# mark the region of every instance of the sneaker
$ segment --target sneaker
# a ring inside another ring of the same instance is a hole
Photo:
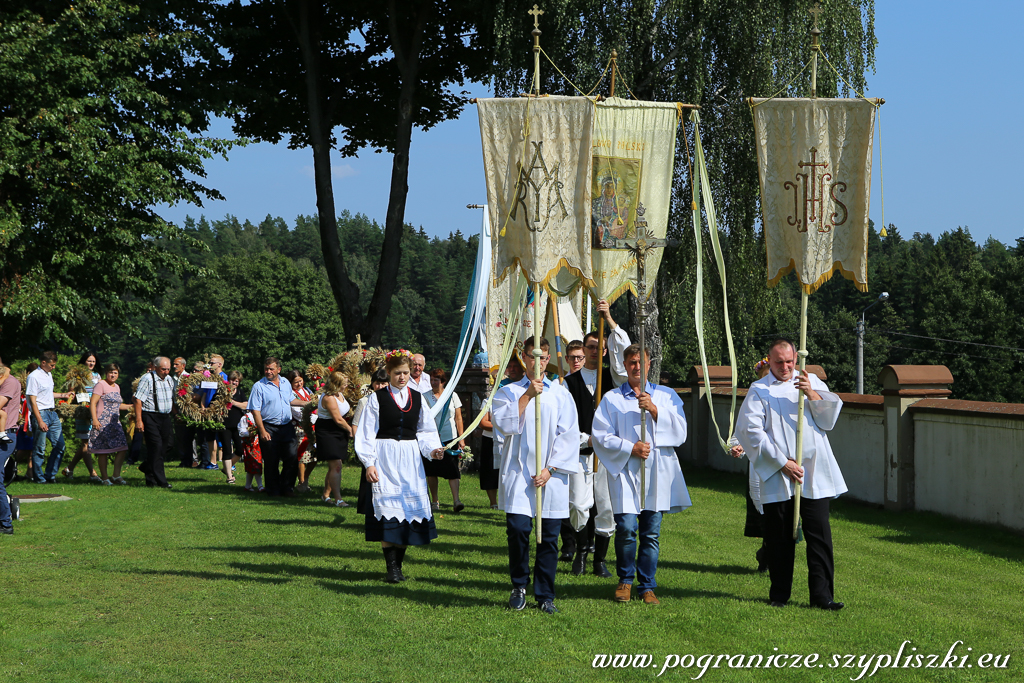
[[[243,489],[247,492],[252,492],[255,490],[254,489],[251,485],[248,485],[243,487]]]
[[[5,430],[4,432],[0,432],[0,443],[13,443],[13,441],[7,434]]]
[[[538,604],[538,609],[546,614],[554,614],[560,612],[555,606],[553,600],[546,600]]]
[[[513,588],[508,603],[509,608],[518,611],[524,609],[526,602],[526,588]]]
[[[12,527],[0,527],[0,534],[7,535],[13,535],[14,532]]]
[[[208,464],[202,466],[203,471],[204,470],[219,470],[218,466],[212,463],[206,463]]]
[[[13,521],[14,520],[20,520],[20,499],[16,497],[11,497],[10,502],[10,508]]]

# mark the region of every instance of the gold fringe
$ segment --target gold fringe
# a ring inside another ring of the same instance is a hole
[[[815,282],[809,285],[803,282],[799,272],[797,272],[797,277],[800,282],[801,289],[808,294],[813,294],[818,288],[832,277],[834,273],[838,271],[843,277],[853,282],[856,288],[862,292],[868,292],[868,281],[860,282],[853,271],[846,270],[840,261],[835,261],[830,269],[819,277]],[[785,275],[795,270],[795,259],[790,259],[789,264],[778,271],[774,277],[768,277],[767,288],[775,287]]]
[[[530,282],[531,287],[535,285],[546,288],[551,279],[556,276],[564,268],[581,280],[581,285],[588,289],[592,289],[595,285],[594,281],[585,277],[583,273],[580,269],[570,265],[564,257],[559,259],[555,267],[546,274],[543,279],[538,282]],[[517,267],[526,277],[526,271],[519,257],[514,257],[512,261],[497,277],[493,278],[493,286],[498,287],[508,274]]]

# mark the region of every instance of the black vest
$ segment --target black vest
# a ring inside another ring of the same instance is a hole
[[[578,426],[580,431],[587,434],[591,434],[593,418],[596,409],[595,396],[590,393],[583,379],[580,370],[565,376],[565,386],[573,398],[576,405],[578,416]],[[606,394],[615,389],[609,367],[602,367],[601,384],[602,394]],[[592,452],[588,447],[580,451],[586,453]]]
[[[377,397],[380,410],[379,414],[377,439],[404,440],[415,440],[421,407],[422,395],[417,391],[410,389],[410,398],[405,411],[399,408],[397,404],[390,394],[390,388],[386,387],[375,392]]]

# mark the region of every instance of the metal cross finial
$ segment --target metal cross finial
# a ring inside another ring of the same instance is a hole
[[[819,2],[816,2],[812,8],[807,11],[813,15],[814,23],[813,30],[817,32],[818,30],[818,22],[819,16],[822,11],[822,9]]]
[[[364,346],[368,346],[361,341],[361,335],[357,334],[356,338],[357,342],[352,345],[357,351],[362,351]]]
[[[539,30],[539,16],[545,13],[540,9],[536,3],[531,10],[528,10],[528,14],[533,15],[534,19],[534,28]]]

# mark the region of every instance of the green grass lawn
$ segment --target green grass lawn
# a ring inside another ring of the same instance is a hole
[[[15,536],[0,537],[3,574],[0,613],[0,681],[500,681],[519,682],[692,680],[701,672],[685,655],[820,655],[810,666],[731,668],[724,657],[700,681],[847,681],[863,674],[858,662],[832,655],[894,656],[905,639],[904,655],[937,654],[939,664],[957,640],[955,669],[887,668],[871,673],[877,658],[859,680],[1022,681],[1024,545],[1018,535],[922,513],[893,514],[838,500],[833,507],[837,597],[847,609],[831,614],[807,607],[806,570],[799,545],[793,603],[783,610],[766,606],[768,579],[753,569],[757,540],[742,538],[744,478],[700,469],[685,472],[695,507],[664,520],[658,578],[661,607],[611,602],[615,580],[572,576],[561,564],[556,586],[561,613],[550,617],[530,608],[516,614],[505,609],[509,586],[503,515],[490,511],[473,475],[462,480],[467,510],[455,516],[448,507],[437,520],[439,538],[427,548],[410,548],[404,567],[409,580],[395,587],[382,582],[384,565],[379,546],[364,542],[360,515],[322,505],[317,494],[291,499],[269,499],[226,484],[218,473],[168,469],[173,491],[146,489],[136,469],[127,470],[131,487],[102,487],[87,483],[82,466],[78,477],[49,486],[14,483],[12,494],[63,493],[74,501],[23,505]],[[630,659],[637,668],[594,668],[595,655],[650,655],[650,659]],[[987,653],[1011,657],[1005,669],[980,669],[978,657]],[[343,478],[346,497],[354,503],[358,468],[346,467]],[[681,665],[658,673],[677,654]]]

